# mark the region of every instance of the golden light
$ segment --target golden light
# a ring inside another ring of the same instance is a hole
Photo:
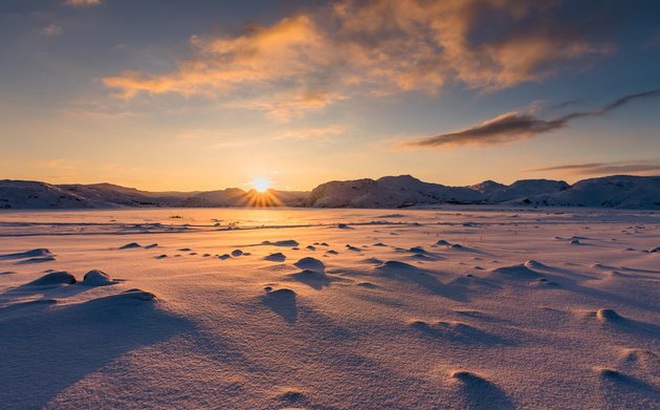
[[[266,178],[260,177],[249,182],[253,189],[245,193],[243,206],[252,207],[275,207],[284,205],[277,197],[277,192],[270,189],[272,181]]]
[[[270,187],[271,185],[271,181],[266,178],[257,178],[250,182],[250,183],[255,190],[261,193],[265,193]]]

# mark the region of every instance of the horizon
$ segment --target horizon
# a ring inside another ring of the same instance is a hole
[[[596,1],[543,4],[511,1],[471,0],[438,3],[414,0],[256,1],[246,4],[224,1],[173,2],[149,0],[137,3],[124,0],[9,0],[0,4],[0,31],[4,37],[0,51],[0,108],[1,133],[0,175],[8,179],[46,181],[52,184],[92,184],[99,180],[152,192],[217,190],[217,186],[306,192],[324,181],[374,178],[369,175],[408,175],[449,186],[468,186],[491,179],[508,185],[519,179],[578,180],[616,174],[652,176],[660,174],[660,81],[660,33],[655,16],[660,15],[660,4],[649,0],[636,2]]]
[[[273,191],[290,192],[309,192],[321,185],[332,182],[344,182],[356,180],[370,179],[376,181],[382,178],[391,177],[403,177],[408,176],[417,179],[424,183],[442,185],[448,187],[471,187],[486,182],[493,182],[508,186],[521,181],[544,180],[558,182],[564,182],[571,186],[584,180],[614,177],[660,177],[660,174],[650,175],[616,174],[588,177],[570,181],[563,179],[541,178],[523,178],[508,182],[504,182],[492,179],[486,179],[476,182],[463,185],[452,185],[446,184],[441,181],[424,180],[413,175],[407,174],[399,175],[384,175],[377,177],[365,177],[348,180],[330,180],[318,183],[309,189],[290,190],[284,189],[280,189],[274,186],[269,186],[263,189],[259,189],[251,185],[250,182],[243,184],[245,187],[235,186],[218,187],[209,189],[185,190],[167,189],[154,191],[136,186],[129,186],[107,181],[86,183],[72,182],[68,182],[56,183],[48,181],[11,179],[5,178],[0,179],[8,181],[45,183],[53,186],[64,185],[82,185],[86,186],[103,185],[110,185],[128,189],[133,189],[141,192],[160,193],[185,193],[204,192],[223,191],[233,189],[239,189],[248,193],[252,192],[265,193]]]

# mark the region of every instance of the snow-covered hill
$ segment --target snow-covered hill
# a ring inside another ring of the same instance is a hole
[[[541,195],[552,195],[561,192],[570,188],[570,185],[563,181],[558,181],[539,179],[523,180],[517,181],[508,186],[505,186],[487,196],[486,200],[491,203],[499,203],[507,201],[532,198]]]
[[[392,177],[384,177],[377,180],[365,179],[350,181],[333,181],[320,185],[311,192],[308,205],[318,207],[394,208],[407,206],[450,202],[455,203],[471,203],[480,202],[484,196],[480,192],[464,187],[449,187],[438,184],[426,183],[408,175]]]
[[[85,185],[77,184],[54,185],[35,181],[0,180],[0,209],[56,209],[138,207],[234,207],[255,205],[264,206],[303,206],[307,202],[308,192],[270,190],[268,195],[257,194],[255,190],[247,191],[236,188],[215,191],[197,192],[148,192],[106,183]]]
[[[183,201],[183,206],[190,207],[201,207],[224,206],[240,206],[240,204],[245,202],[245,198],[246,192],[237,188],[229,188],[229,189],[214,191],[202,192],[187,198]]]
[[[201,192],[150,192],[108,184],[78,185],[55,185],[33,181],[0,180],[0,209],[59,209],[133,207],[199,207],[258,206],[304,206],[324,208],[395,208],[446,204],[503,204],[545,206],[575,206],[643,209],[660,209],[660,176],[649,177],[633,176],[612,176],[582,180],[571,186],[565,182],[539,179],[518,181],[508,186],[490,180],[466,187],[454,187],[425,182],[408,175],[383,177],[377,180],[367,179],[328,182],[320,185],[311,192],[283,191],[270,190],[268,195],[262,195],[253,190],[247,191],[238,188]]]
[[[182,206],[185,200],[196,193],[187,193],[175,192],[157,193],[142,191],[132,188],[128,188],[117,185],[105,183],[84,185],[80,184],[60,185],[58,187],[63,189],[69,192],[92,201],[101,207],[111,207],[115,206],[124,207],[159,207]]]
[[[552,194],[544,194],[531,197],[529,202],[536,205],[567,206],[624,208],[635,209],[660,209],[660,177],[619,176],[588,179],[577,182],[568,189]]]
[[[486,195],[490,195],[507,187],[505,185],[491,180],[487,180],[480,183],[469,186],[470,189],[474,190]]]
[[[508,186],[492,181],[487,181],[467,187],[449,187],[437,184],[425,183],[409,176],[379,178],[378,180],[364,179],[349,181],[334,181],[320,185],[310,193],[309,205],[315,207],[391,208],[419,205],[450,203],[475,204],[505,204],[551,206],[574,206],[652,209],[660,209],[660,177],[622,176],[613,176],[583,180],[571,186],[565,182],[539,179],[533,180],[520,180]]]
[[[24,181],[0,180],[0,209],[63,209],[92,208],[100,205],[93,201],[77,194],[66,190],[54,185],[35,181]]]

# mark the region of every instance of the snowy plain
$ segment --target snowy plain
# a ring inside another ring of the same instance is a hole
[[[649,211],[562,208],[450,207],[422,210],[288,209],[171,209],[40,211],[7,211],[0,214],[0,405],[4,409],[182,409],[660,409],[660,213]]]

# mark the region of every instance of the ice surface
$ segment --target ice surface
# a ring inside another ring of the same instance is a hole
[[[16,212],[0,212],[0,405],[3,409],[160,408],[283,409],[525,409],[532,408],[593,409],[659,409],[660,373],[660,252],[649,252],[659,245],[660,214],[644,211],[514,207],[411,210],[395,214],[377,210],[235,209],[182,209]],[[218,230],[217,221],[235,221],[240,229]],[[159,245],[119,249],[128,243]],[[39,263],[18,262],[51,257]],[[353,229],[336,229],[342,223]]]

